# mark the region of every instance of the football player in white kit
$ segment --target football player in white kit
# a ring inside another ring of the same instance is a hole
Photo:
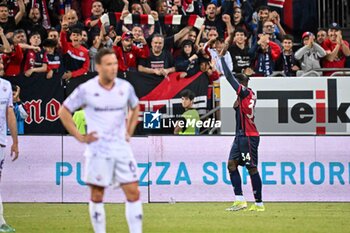
[[[134,233],[142,232],[142,206],[138,184],[137,165],[128,142],[134,131],[137,124],[139,108],[138,103],[138,99],[132,86],[129,82],[116,77],[118,69],[117,57],[112,49],[101,49],[97,54],[95,59],[98,76],[78,86],[74,91],[64,102],[59,113],[62,122],[69,133],[79,141],[87,144],[85,152],[85,163],[84,180],[89,186],[91,190],[91,200],[89,203],[89,209],[90,217],[93,227],[95,233],[106,233],[106,220],[103,199],[105,187],[115,184],[119,184],[126,196],[126,217],[129,228],[129,232]],[[77,129],[72,118],[72,114],[76,109],[84,108],[87,126],[87,135],[81,135]]]
[[[15,114],[13,108],[13,96],[11,84],[6,80],[0,78],[0,182],[1,180],[1,176],[4,164],[5,156],[5,147],[7,143],[6,138],[7,130],[7,126],[9,127],[11,134],[12,138],[12,142],[11,151],[12,161],[15,161],[18,157],[18,143],[17,130],[16,119]],[[3,215],[3,207],[1,195],[0,191],[0,232],[15,232],[15,229],[8,225],[5,221]],[[4,75],[4,69],[2,59],[0,59],[0,76]]]

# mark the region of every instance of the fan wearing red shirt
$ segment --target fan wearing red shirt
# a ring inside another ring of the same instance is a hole
[[[328,33],[328,39],[327,39],[323,42],[321,46],[323,47],[327,54],[323,62],[323,68],[345,68],[346,56],[350,56],[350,51],[348,42],[342,39],[342,33],[340,29],[340,27],[337,23],[333,23],[329,26]],[[335,72],[324,72],[324,76],[328,76]]]
[[[47,39],[43,41],[42,46],[44,48],[46,57],[48,61],[46,78],[50,80],[53,76],[53,74],[58,72],[60,68],[61,62],[61,58],[60,54],[56,51],[57,45],[57,41],[52,39]]]
[[[66,71],[62,77],[62,78],[67,80],[71,78],[75,78],[80,76],[88,72],[90,64],[90,60],[88,52],[86,48],[81,45],[82,35],[80,28],[73,28],[71,31],[70,37],[71,42],[67,42],[67,38],[68,22],[64,16],[62,23],[62,29],[60,35],[60,40],[62,48],[63,58],[64,64]]]
[[[7,41],[6,36],[2,36],[0,32],[1,37],[5,37],[1,39],[3,40],[4,48],[6,47],[6,42],[8,42],[10,46],[10,49],[6,49],[4,50],[4,54],[2,54],[2,58],[4,67],[4,75],[9,77],[10,76],[14,77],[15,76],[19,75],[21,71],[21,65],[23,58],[23,52],[19,42],[20,42],[18,37],[14,37],[13,40],[8,40]],[[1,31],[3,31],[2,29],[1,27]]]
[[[119,72],[124,72],[132,70],[137,70],[137,60],[138,58],[142,58],[146,59],[149,57],[150,53],[149,48],[146,41],[143,36],[139,38],[139,39],[143,45],[143,48],[139,48],[133,44],[133,40],[134,38],[132,32],[128,31],[129,32],[124,32],[122,35],[121,42],[121,46],[114,46],[113,48],[117,56],[118,62],[118,68]]]
[[[98,34],[100,30],[98,24],[100,18],[104,12],[102,1],[96,0],[92,3],[91,13],[93,14],[88,18],[86,19],[84,23],[86,28],[90,29],[89,30],[89,35]]]
[[[24,73],[26,77],[30,77],[34,72],[41,73],[46,72],[47,70],[47,63],[48,63],[46,55],[45,55],[44,51],[40,50],[39,52],[34,50],[35,49],[28,49],[26,55],[26,57],[24,67]],[[41,43],[41,37],[39,33],[40,32],[34,32],[34,33],[30,35],[29,39],[30,43],[30,45],[35,47],[39,47]]]

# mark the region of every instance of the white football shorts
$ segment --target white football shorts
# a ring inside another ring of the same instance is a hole
[[[85,158],[84,182],[90,184],[102,187],[113,186],[118,186],[124,184],[136,182],[138,181],[138,173],[137,164],[130,148],[126,148],[117,152],[117,157],[100,157],[97,155],[93,155]]]

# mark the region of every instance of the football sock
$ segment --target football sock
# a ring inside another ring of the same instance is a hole
[[[242,188],[242,184],[240,174],[238,170],[237,169],[232,172],[230,172],[230,177],[231,183],[234,188],[234,192],[236,196],[241,196],[243,195]]]
[[[92,201],[90,201],[89,204],[89,210],[91,222],[95,233],[106,233],[106,226],[105,211],[103,202],[99,203],[96,203]]]
[[[255,200],[257,203],[262,202],[262,183],[261,178],[259,172],[255,173],[256,174],[251,175],[251,179],[253,191],[255,199]]]
[[[263,206],[263,202],[255,202],[256,207],[257,206],[261,206],[259,207]]]
[[[6,224],[6,223],[3,216],[3,205],[1,195],[0,193],[0,226],[4,224]]]
[[[235,195],[235,200],[238,201],[244,202],[245,200],[244,196],[238,195],[236,197]]]
[[[133,202],[126,201],[125,208],[125,213],[127,221],[129,228],[129,232],[132,233],[141,233],[142,231],[142,219],[143,215],[141,199],[137,201]]]

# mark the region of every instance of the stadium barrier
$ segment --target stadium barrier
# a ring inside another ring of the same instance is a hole
[[[152,136],[150,137],[134,137],[131,143],[139,168],[140,187],[143,202],[201,202],[232,201],[233,193],[226,167],[227,158],[233,140],[232,136]],[[331,201],[350,202],[350,179],[349,136],[262,136],[260,141],[259,154],[259,167],[263,185],[263,200],[270,201],[302,202],[307,201],[327,202]],[[20,136],[20,158],[15,162],[11,162],[8,156],[5,162],[1,184],[3,198],[5,202],[52,202],[56,203],[87,202],[89,198],[89,190],[82,180],[84,168],[82,155],[85,147],[70,136]],[[116,191],[112,187],[106,191],[106,202],[122,202],[124,198],[120,190]],[[249,201],[253,200],[248,172],[244,169],[240,171],[243,177],[243,189]],[[7,155],[10,147],[7,147]]]

